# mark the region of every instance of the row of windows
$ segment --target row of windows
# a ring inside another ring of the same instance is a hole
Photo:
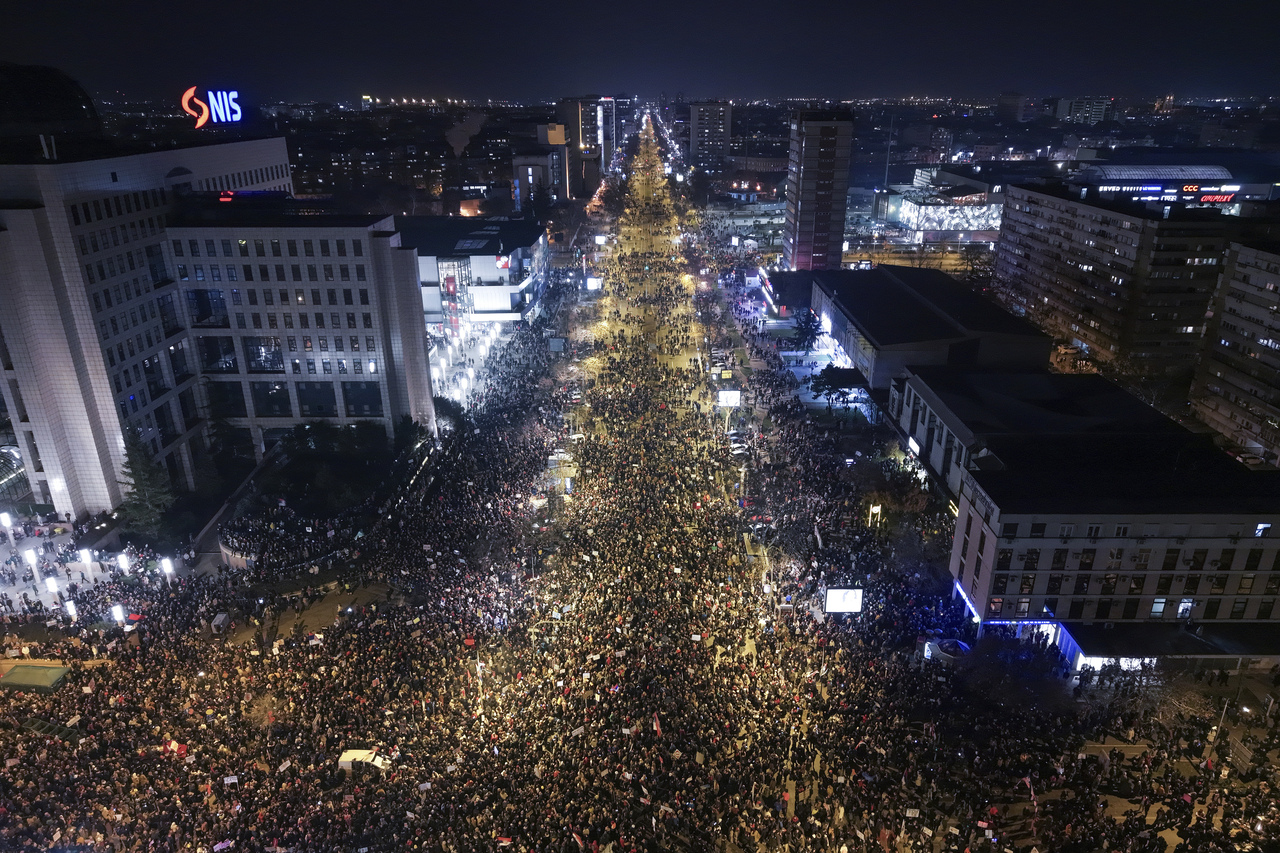
[[[320,257],[331,257],[331,241],[333,253],[338,257],[347,257],[347,241],[343,239],[330,240],[326,239],[303,239],[301,243],[303,256],[315,257],[318,243]],[[217,240],[206,237],[203,241],[203,256],[216,258],[220,247],[222,257],[233,257],[233,240],[228,238]],[[171,240],[175,257],[184,257],[188,255],[193,258],[202,256],[202,240],[190,238],[185,241],[178,239]],[[250,257],[249,240],[239,239],[235,241],[236,254],[240,257]],[[288,257],[299,257],[299,240],[289,239],[284,241]],[[266,257],[267,240],[253,239],[254,257]],[[353,257],[363,257],[363,244],[361,239],[351,239],[351,252]],[[271,257],[282,257],[280,239],[269,239]]]
[[[1160,564],[1163,571],[1168,572],[1185,570],[1195,572],[1203,570],[1207,565],[1225,572],[1233,570],[1238,554],[1237,549],[1222,549],[1218,558],[1212,561],[1208,560],[1209,549],[1174,549],[1166,549]],[[1152,565],[1153,548],[1131,549],[1126,560],[1126,548],[1113,548],[1106,551],[1106,566],[1111,569],[1134,568],[1141,571]],[[1086,548],[1073,552],[1066,548],[1058,548],[1051,551],[1051,564],[1053,569],[1064,569],[1070,556],[1078,561],[1079,571],[1092,571],[1098,558],[1098,549]],[[1017,558],[1027,572],[1038,569],[1042,555],[1042,549],[1031,548],[1017,554]],[[1240,568],[1247,573],[1260,569],[1264,554],[1263,549],[1249,549]],[[1014,559],[1014,549],[999,549],[996,556],[996,571],[1008,570]],[[1270,558],[1271,571],[1280,571],[1280,551]]]
[[[1081,574],[1074,577],[1062,574],[1049,574],[1044,592],[1058,595],[1068,585],[1073,585],[1075,594],[1088,595],[1095,580],[1099,582],[1101,594],[1108,595],[1117,593],[1121,583],[1127,583],[1127,594],[1141,594],[1146,590],[1146,574],[1121,575],[1114,572],[1100,575]],[[1198,574],[1182,575],[1164,574],[1157,576],[1154,588],[1155,595],[1171,593],[1175,580],[1183,583],[1181,593],[1193,595],[1200,593],[1204,577]],[[1011,591],[1010,586],[1016,586],[1021,594],[1035,593],[1037,574],[1012,575],[999,573],[993,576],[992,593],[1003,594]],[[1218,595],[1228,593],[1229,576],[1224,574],[1208,575],[1207,593]],[[1256,592],[1256,575],[1251,574],[1240,577],[1234,593],[1244,595]],[[1263,594],[1280,594],[1280,574],[1272,574],[1266,580]]]
[[[292,336],[285,337],[285,349],[281,349],[281,338],[274,336],[247,336],[240,339],[247,372],[252,373],[274,372],[285,373],[285,352],[297,353],[299,349],[298,337]],[[240,372],[240,354],[236,349],[235,338],[228,336],[199,336],[195,342],[198,361],[202,371],[207,374],[232,374]],[[335,354],[358,353],[362,350],[360,337],[352,335],[348,337],[302,336],[301,345],[302,351],[309,354],[318,349],[324,355],[328,355],[331,341]],[[185,352],[180,348],[171,348],[170,357],[175,376],[188,374]],[[364,351],[372,354],[376,349],[376,338],[367,335],[364,340]],[[367,359],[371,372],[376,372],[376,360]],[[147,373],[157,377],[159,373],[147,364]]]
[[[100,313],[104,310],[112,308],[117,304],[123,306],[125,302],[143,294],[152,292],[150,282],[145,279],[134,277],[136,278],[91,294],[96,313]]]
[[[190,280],[193,275],[195,281],[223,281],[223,269],[217,264],[209,264],[207,280],[205,265],[197,263],[192,265],[189,271],[187,264],[177,264],[178,279],[185,281]],[[331,263],[318,266],[310,263],[306,268],[306,280],[313,282],[320,281],[320,275],[322,270],[324,281],[351,281],[351,269],[348,264],[337,265],[337,279],[335,279],[335,267]],[[303,281],[302,265],[293,264],[290,268],[290,279],[295,282]],[[226,264],[225,269],[226,280],[232,282],[239,281],[236,265]],[[258,265],[258,279],[264,282],[272,281],[268,264]],[[240,267],[245,281],[250,282],[255,281],[253,265],[245,264]],[[274,266],[275,276],[274,280],[278,282],[286,281],[285,265],[279,264]],[[355,280],[362,282],[367,280],[366,267],[358,263],[355,267]]]
[[[1141,599],[1130,598],[1121,600],[1098,599],[1092,618],[1096,620],[1140,618]],[[1163,619],[1175,614],[1177,619],[1188,619],[1192,617],[1196,601],[1192,598],[1173,599],[1157,598],[1151,603],[1150,610],[1141,616],[1152,619]],[[1014,616],[1021,618],[1030,617],[1031,598],[1008,599],[995,597],[988,600],[987,617]],[[1075,621],[1085,618],[1086,599],[1072,599],[1067,614],[1058,614],[1058,598],[1046,598],[1043,606],[1044,614]],[[1207,601],[1201,618],[1208,620],[1219,619],[1221,612],[1222,598],[1212,598]],[[1262,599],[1253,617],[1260,620],[1271,620],[1275,606],[1275,599]],[[1246,617],[1249,599],[1235,598],[1227,618],[1242,619]],[[1176,610],[1169,605],[1176,604]]]
[[[263,313],[253,313],[247,315],[253,329],[263,329]],[[342,315],[335,313],[328,314],[329,324],[328,328],[337,329],[342,328]],[[297,314],[298,328],[306,329],[311,328],[311,316],[304,313]],[[273,329],[280,328],[277,313],[266,313],[266,328]],[[317,311],[314,315],[314,326],[318,329],[326,329],[326,315]],[[236,329],[248,328],[245,323],[247,314],[240,312],[235,312]],[[285,330],[295,328],[294,315],[286,312],[283,316]],[[346,313],[346,328],[351,329],[358,328],[355,313]],[[365,313],[361,315],[363,329],[373,328],[372,314]]]
[[[69,205],[69,212],[72,224],[76,226],[102,220],[141,212],[148,209],[157,208],[168,204],[166,190],[162,188],[124,194],[98,200]]]
[[[80,254],[85,255],[112,248],[155,235],[164,228],[164,214],[144,219],[139,219],[128,223],[101,229],[97,231],[88,231],[76,236]]]
[[[1109,535],[1103,523],[1085,525],[1084,534],[1091,539],[1096,539],[1106,535],[1116,538],[1127,538],[1134,535],[1158,536],[1155,532],[1140,534],[1135,532],[1131,534],[1131,524],[1116,524]],[[1022,526],[1017,523],[1002,523],[1001,536],[1008,539],[1017,539]],[[1044,538],[1047,534],[1047,523],[1030,523],[1028,538]],[[1076,534],[1076,524],[1063,524],[1058,526],[1058,536],[1062,538],[1073,538]],[[1253,537],[1260,538],[1268,536],[1271,528],[1271,523],[1258,523],[1253,530]]]
[[[369,374],[377,374],[377,364],[376,359],[370,359],[366,361],[354,358],[351,362],[351,372],[358,375],[363,373],[366,366]],[[323,374],[333,374],[334,360],[328,359],[320,359]],[[313,375],[317,373],[317,359],[305,359],[306,373]],[[336,359],[338,374],[348,374],[348,359]],[[298,358],[291,361],[293,374],[302,374],[302,363]]]
[[[359,305],[366,306],[370,304],[369,289],[362,288],[357,291],[350,289],[341,289],[342,305],[353,306],[358,295]],[[232,305],[240,305],[245,297],[251,306],[258,306],[258,290],[250,288],[245,290],[243,295],[239,289],[231,289]],[[326,289],[327,305],[335,306],[339,304],[339,289]],[[262,289],[263,305],[275,305],[275,293],[269,289]],[[311,305],[321,305],[321,289],[310,289]],[[294,299],[298,305],[306,305],[304,290],[295,288]],[[281,306],[289,304],[288,290],[282,289],[278,291]]]
[[[99,325],[101,339],[104,341],[138,326],[147,321],[147,306],[143,306],[138,309],[102,320]],[[151,329],[145,330],[146,344],[146,349],[163,339],[158,327],[154,331],[154,337]],[[143,334],[138,332],[138,349],[143,350],[142,340]],[[150,319],[156,319],[154,304],[150,306],[152,313]],[[129,345],[130,355],[134,355],[134,348],[130,340]]]
[[[348,417],[381,417],[383,413],[381,390],[377,381],[329,381],[287,381],[249,382],[249,396],[253,405],[253,416],[260,418],[279,417],[292,417],[295,399],[302,416],[338,416],[338,391],[340,386],[343,409]],[[250,416],[244,388],[239,382],[210,382],[207,387],[210,406],[230,418],[245,418]],[[354,363],[350,365],[351,373],[361,373],[356,368]],[[344,362],[339,362],[339,373]]]
[[[283,165],[277,165],[230,173],[226,175],[197,180],[197,188],[205,191],[222,190],[233,190],[274,180],[284,180],[287,176],[287,167]]]

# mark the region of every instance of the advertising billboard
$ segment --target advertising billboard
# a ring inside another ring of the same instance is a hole
[[[839,589],[831,588],[827,590],[824,611],[828,613],[856,613],[861,612],[863,603],[863,589],[859,588],[847,589]]]
[[[734,389],[723,389],[718,391],[718,405],[722,407],[737,407],[741,405],[741,391]]]

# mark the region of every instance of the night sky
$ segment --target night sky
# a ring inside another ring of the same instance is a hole
[[[439,0],[283,3],[273,0],[68,2],[6,3],[0,59],[61,67],[97,96],[166,97],[176,90],[217,79],[251,94],[254,101],[327,99],[355,101],[360,95],[535,99],[571,94],[684,92],[697,97],[835,97],[934,95],[987,97],[1009,89],[1031,94],[1147,96],[1171,91],[1180,96],[1271,94],[1280,89],[1280,65],[1274,54],[1280,31],[1273,5],[1259,0],[1119,0],[952,2],[841,2],[656,0],[648,3],[482,0],[443,3]]]

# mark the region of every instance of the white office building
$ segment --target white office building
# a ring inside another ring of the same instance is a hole
[[[292,190],[285,140],[261,139],[89,159],[61,160],[43,158],[0,165],[0,349],[0,393],[10,415],[35,501],[77,518],[114,508],[122,499],[123,425],[135,426],[178,483],[191,482],[190,440],[200,420],[193,375],[164,375],[168,350],[186,339],[183,317],[162,318],[161,299],[177,293],[176,280],[164,249],[166,228],[177,196],[188,191]]]
[[[249,199],[245,205],[213,203],[184,207],[167,229],[164,252],[177,281],[176,294],[164,296],[164,312],[182,318],[189,332],[172,346],[160,371],[201,376],[197,396],[201,411],[227,420],[243,443],[251,442],[257,459],[297,423],[320,419],[345,427],[361,421],[376,423],[392,438],[396,422],[406,416],[430,429],[434,427],[428,339],[422,314],[414,250],[402,248],[391,217],[301,213],[284,204],[258,205]]]

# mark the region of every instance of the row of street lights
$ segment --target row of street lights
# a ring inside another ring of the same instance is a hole
[[[0,512],[0,524],[4,529],[6,539],[12,552],[17,553],[16,543],[12,534],[12,516],[6,512]],[[36,585],[42,580],[38,565],[38,555],[34,549],[27,549],[22,552],[24,561],[30,566]],[[164,557],[159,562],[167,581],[171,586],[174,569],[172,558]],[[49,594],[57,595],[59,590],[56,577],[51,575],[42,579]],[[90,567],[95,561],[90,549],[79,549],[80,562]],[[128,554],[122,553],[116,556],[116,563],[121,571],[126,571],[131,567]],[[77,617],[77,610],[73,601],[68,600],[64,603],[68,616],[74,621]],[[115,604],[112,608],[112,614],[116,622],[124,623],[123,607]]]

